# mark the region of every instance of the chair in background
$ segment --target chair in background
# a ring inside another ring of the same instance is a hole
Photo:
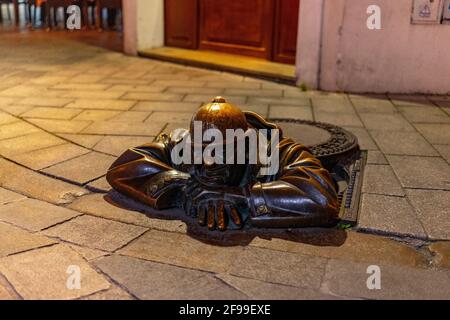
[[[12,21],[12,18],[10,4],[13,2],[9,0],[0,0],[0,22],[3,22],[3,7],[5,3],[7,8],[7,12],[8,20],[11,21]]]
[[[122,8],[122,0],[96,0],[96,24],[98,29],[101,30],[103,29],[103,18],[102,13],[104,9],[108,9],[108,27],[110,28],[114,26],[116,20],[117,14],[120,9],[121,12]]]
[[[90,22],[91,20],[92,22],[92,26],[96,27],[96,0],[84,0],[84,9],[85,7],[84,13],[86,16],[85,23],[86,21],[86,28],[88,28],[89,29],[91,25]],[[91,15],[88,14],[91,13]]]
[[[14,11],[19,10],[19,6],[21,5],[25,6],[25,17],[27,25],[31,25],[31,21],[32,17],[31,9],[35,2],[35,0],[0,0],[0,22],[4,21],[3,20],[3,14],[2,16],[3,10],[2,11],[3,5],[6,5],[8,18],[9,21],[12,21],[11,6],[12,5],[14,5]],[[19,24],[19,12],[14,12],[16,23],[18,26]]]

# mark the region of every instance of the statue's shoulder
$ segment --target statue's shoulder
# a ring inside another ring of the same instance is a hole
[[[248,123],[254,128],[257,129],[276,129],[281,131],[281,128],[275,123],[269,121],[257,113],[250,111],[244,111],[244,114]]]

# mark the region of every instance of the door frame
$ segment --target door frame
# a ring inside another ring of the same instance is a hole
[[[296,61],[296,70],[298,82],[305,82],[312,88],[317,88],[321,85],[319,78],[322,52],[321,47],[324,0],[300,0],[300,7],[299,14]],[[164,0],[126,0],[124,4],[124,40],[125,53],[133,55],[137,55],[140,50],[155,48],[164,46]],[[152,11],[147,9],[150,4],[152,7]],[[304,57],[299,59],[300,55]]]

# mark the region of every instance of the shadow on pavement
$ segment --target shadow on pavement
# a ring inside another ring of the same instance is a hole
[[[224,247],[231,246],[247,246],[253,239],[257,237],[268,240],[274,238],[317,246],[331,246],[337,247],[343,245],[348,234],[343,230],[335,228],[315,228],[281,229],[267,229],[245,228],[241,230],[228,230],[224,232],[216,231],[210,231],[205,227],[199,226],[196,220],[184,214],[183,210],[179,209],[173,209],[161,211],[155,210],[122,195],[114,191],[111,191],[103,197],[111,205],[124,209],[139,212],[152,219],[177,220],[183,221],[187,226],[187,235],[197,240],[207,244]]]

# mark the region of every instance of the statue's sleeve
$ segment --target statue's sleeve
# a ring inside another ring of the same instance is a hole
[[[306,147],[300,144],[295,143],[289,139],[283,139],[280,143],[279,147],[280,155],[280,170],[275,180],[270,182],[258,182],[251,187],[250,192],[250,206],[254,216],[259,216],[266,215],[279,217],[296,215],[314,217],[337,217],[339,204],[337,197],[336,188],[335,184],[329,172],[322,166],[320,161],[312,155]]]
[[[188,174],[176,170],[171,166],[170,157],[170,151],[165,143],[156,142],[147,144],[139,147],[127,149],[112,165],[107,173],[106,178],[110,185],[117,191],[138,201],[143,202],[156,209],[163,209],[178,206],[176,199],[179,199],[180,188],[189,177]]]

